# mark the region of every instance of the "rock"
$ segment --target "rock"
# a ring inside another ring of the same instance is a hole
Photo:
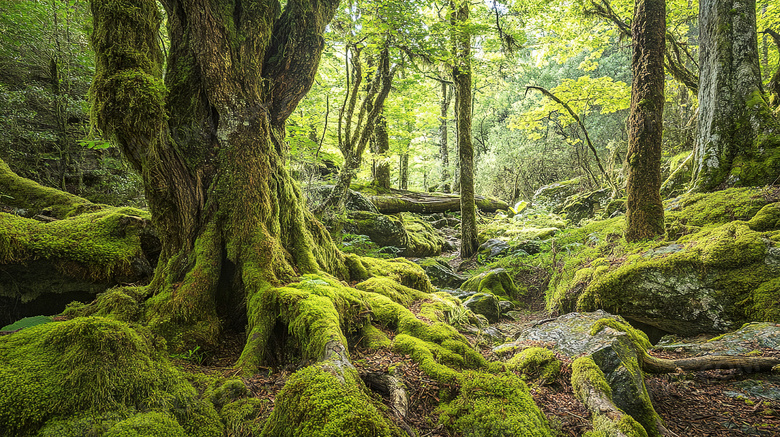
[[[501,240],[497,239],[490,239],[480,245],[478,249],[478,255],[482,261],[487,261],[496,257],[504,255],[504,256],[508,253],[510,248],[509,244]]]
[[[516,286],[510,274],[504,269],[495,269],[470,278],[460,287],[465,291],[476,291],[481,293],[488,292],[497,296],[504,296],[515,300],[521,297],[521,293]]]
[[[431,222],[431,225],[436,229],[442,229],[447,227],[454,228],[460,225],[461,221],[455,218],[450,218],[444,217]]]
[[[462,304],[476,314],[483,315],[490,323],[494,323],[498,321],[500,317],[500,310],[498,302],[499,302],[495,295],[488,293],[476,293]]]
[[[359,192],[350,189],[347,192],[347,197],[345,200],[345,204],[348,211],[366,211],[378,214],[379,212],[375,205],[374,205],[367,196]],[[308,193],[310,203],[314,204],[318,204],[324,201],[330,194],[334,187],[334,185],[320,185],[316,186],[312,186]]]
[[[515,304],[509,301],[504,300],[500,300],[499,303],[500,314],[503,316],[515,309]]]
[[[553,210],[557,207],[559,208],[563,206],[565,199],[577,193],[579,190],[580,178],[558,182],[540,187],[535,193],[532,200],[533,207],[539,207]]]
[[[466,281],[467,277],[455,273],[452,269],[446,262],[432,258],[428,258],[418,260],[417,263],[422,266],[426,273],[435,287],[440,288],[450,288],[455,289],[460,288],[462,284]]]
[[[382,247],[387,246],[406,247],[408,243],[408,239],[403,222],[395,216],[390,216],[368,211],[348,211],[348,219],[344,225],[344,231],[355,234],[368,236],[370,240]]]
[[[537,240],[526,240],[521,242],[514,246],[514,252],[516,253],[522,251],[530,255],[535,255],[541,251],[541,243]]]
[[[643,347],[649,346],[649,342],[644,334],[631,328],[624,319],[599,310],[591,313],[570,313],[525,331],[513,342],[494,348],[494,352],[501,354],[519,349],[529,345],[542,345],[571,358],[590,355],[595,363],[602,371],[611,389],[613,402],[622,410],[630,415],[645,427],[651,426],[656,416],[645,387],[643,374],[638,361],[638,352]]]
[[[603,189],[595,191],[581,194],[575,194],[566,198],[562,206],[553,208],[553,212],[566,215],[564,216],[573,223],[579,223],[582,219],[593,218],[599,212],[605,208],[609,202],[611,193],[609,189]]]
[[[436,256],[440,255],[445,244],[445,240],[439,234],[430,224],[422,220],[416,215],[408,213],[401,214],[403,224],[406,230],[407,238],[406,250],[403,252],[403,256],[414,257]]]

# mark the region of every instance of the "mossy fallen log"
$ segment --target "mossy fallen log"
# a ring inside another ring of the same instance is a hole
[[[410,212],[423,214],[458,211],[460,210],[460,196],[455,194],[435,193],[426,193],[391,189],[383,192],[364,192],[381,213],[388,214],[403,212]],[[498,199],[481,196],[475,196],[476,205],[482,212],[494,212],[500,210],[507,210],[510,205]]]
[[[770,372],[775,366],[780,365],[780,358],[764,357],[726,356],[705,356],[681,359],[662,359],[645,354],[642,358],[642,367],[645,372],[658,374],[665,373],[673,373],[679,370],[688,371],[722,370],[729,369],[739,369],[746,373]]]

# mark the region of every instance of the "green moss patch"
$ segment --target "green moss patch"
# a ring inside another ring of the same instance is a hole
[[[209,423],[207,418],[216,414],[213,408],[199,403],[194,389],[158,350],[150,333],[144,329],[131,327],[123,322],[97,317],[89,317],[36,326],[11,335],[0,337],[0,434],[21,436],[32,435],[50,419],[65,419],[82,414],[97,416],[110,412],[132,415],[134,411],[154,411],[173,414],[179,424],[187,428],[188,422],[197,421]]]
[[[439,422],[458,434],[466,437],[487,436],[516,436],[541,437],[553,435],[544,416],[533,401],[526,385],[519,377],[510,373],[496,375],[480,372],[464,372],[460,378],[460,393],[455,399],[442,405],[438,410],[440,414]]]
[[[560,372],[562,364],[549,349],[538,347],[532,347],[523,350],[511,358],[506,363],[507,369],[521,373],[524,379],[535,381],[539,381],[540,384],[550,384],[556,379]]]

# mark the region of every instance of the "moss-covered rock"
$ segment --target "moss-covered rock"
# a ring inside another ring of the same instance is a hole
[[[386,215],[365,211],[349,211],[348,219],[344,225],[344,231],[355,234],[366,235],[375,243],[380,246],[391,246],[400,248],[405,256],[415,257],[436,256],[440,254],[444,245],[444,240],[432,226],[413,214],[404,213],[399,215]]]
[[[524,382],[514,374],[508,373],[495,375],[481,372],[466,372],[458,379],[461,385],[458,397],[451,401],[442,405],[439,410],[440,416],[439,422],[461,435],[465,437],[490,436],[512,436],[545,437],[553,435],[544,416],[533,401]]]
[[[600,373],[602,381],[593,381],[604,386],[603,391],[608,393],[616,406],[636,420],[649,435],[658,435],[656,428],[659,419],[652,405],[644,383],[644,377],[639,360],[650,344],[645,334],[635,329],[622,318],[601,311],[590,313],[570,313],[552,321],[523,332],[514,343],[507,344],[495,349],[499,353],[515,350],[529,344],[544,344],[561,354],[570,357],[588,356]]]
[[[585,219],[592,218],[603,211],[607,207],[610,200],[611,192],[608,188],[585,193],[572,195],[566,198],[563,205],[552,209],[555,212],[563,215],[572,223],[578,223]]]
[[[532,201],[532,205],[537,208],[544,208],[552,210],[563,205],[565,199],[579,192],[580,178],[558,182],[540,187],[535,193]]]
[[[405,212],[402,217],[408,238],[407,249],[403,252],[404,256],[417,257],[422,257],[437,256],[441,254],[445,241],[438,232],[432,225],[416,216]]]
[[[471,278],[462,284],[461,289],[465,291],[475,291],[481,293],[490,293],[494,295],[504,297],[513,300],[519,299],[522,295],[508,271],[501,268],[482,273]]]
[[[0,434],[22,436],[33,435],[48,421],[82,417],[86,414],[98,417],[110,412],[125,414],[131,421],[128,427],[143,420],[130,418],[136,410],[172,415],[180,426],[187,430],[196,422],[202,436],[219,436],[222,430],[213,407],[198,400],[196,391],[159,351],[150,333],[143,328],[133,328],[123,322],[97,317],[87,317],[36,326],[11,335],[0,337]],[[107,420],[117,421],[116,416],[106,416]]]
[[[495,295],[491,293],[476,293],[467,299],[463,304],[467,308],[476,314],[484,315],[490,323],[494,323],[498,321],[500,317],[500,311],[499,302]]]
[[[437,287],[455,289],[462,287],[460,286],[469,278],[455,273],[448,263],[442,260],[434,258],[424,258],[417,261],[418,264],[423,268],[433,284]]]
[[[151,412],[134,415],[130,418],[120,422],[109,429],[102,437],[188,437],[184,429],[171,415],[157,412]]]

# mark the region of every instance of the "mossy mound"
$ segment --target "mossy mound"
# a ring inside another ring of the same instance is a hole
[[[512,244],[530,240],[548,240],[567,227],[566,219],[543,208],[527,208],[513,217],[505,216],[498,216],[486,225],[480,228],[478,239],[481,245],[490,239],[498,239]]]
[[[516,300],[522,297],[522,295],[508,271],[504,269],[496,269],[482,273],[471,278],[462,284],[461,289],[465,291],[474,291],[482,293],[488,293],[507,298],[511,300]]]
[[[35,326],[11,335],[0,337],[0,434],[22,436],[33,435],[48,421],[76,419],[85,415],[99,417],[108,413],[125,417],[117,422],[135,415],[137,411],[157,412],[175,417],[178,425],[187,431],[196,422],[200,435],[221,435],[222,430],[213,407],[198,400],[196,391],[176,369],[162,356],[148,331],[141,328],[133,328],[123,322],[97,317],[89,317]],[[144,420],[142,416],[122,426],[128,430]],[[93,423],[94,429],[105,425]]]
[[[364,436],[368,437],[403,436],[402,432],[390,423],[380,411],[381,407],[370,399],[354,368],[342,368],[336,371],[330,368],[334,364],[326,362],[301,369],[293,374],[277,397],[276,407],[266,423],[262,436],[285,437],[310,436],[314,437],[339,436]]]
[[[460,385],[460,393],[455,399],[442,405],[439,409],[440,416],[439,421],[450,429],[465,437],[490,436],[512,436],[545,437],[553,435],[544,416],[534,403],[524,382],[513,373],[493,374],[478,372],[464,372],[459,379]]]
[[[524,380],[538,381],[539,384],[550,384],[557,378],[560,372],[562,364],[551,350],[540,347],[530,347],[519,352],[506,362],[506,366],[510,370],[518,372],[522,374]]]
[[[406,213],[402,215],[402,219],[408,238],[407,247],[404,253],[405,256],[418,257],[422,257],[437,256],[441,254],[445,241],[433,227],[428,222],[421,220],[417,215]]]

